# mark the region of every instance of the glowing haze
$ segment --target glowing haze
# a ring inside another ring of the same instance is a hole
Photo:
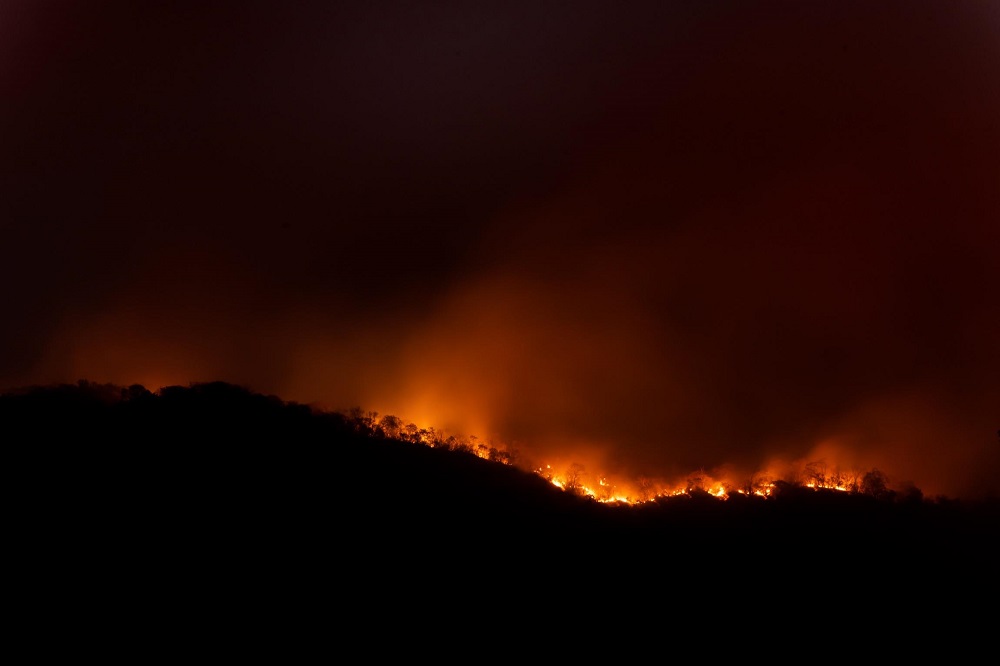
[[[696,473],[739,480],[819,464],[833,470],[881,469],[895,486],[915,485],[927,494],[978,497],[1000,493],[1000,12],[990,3],[885,2],[735,3],[722,2],[546,3],[515,1],[484,8],[466,3],[294,3],[194,3],[178,13],[126,3],[8,2],[0,12],[2,170],[0,386],[89,380],[148,386],[219,380],[332,409],[358,407],[510,448],[527,464],[586,470],[591,486],[604,477],[634,491],[640,478],[672,480]]]

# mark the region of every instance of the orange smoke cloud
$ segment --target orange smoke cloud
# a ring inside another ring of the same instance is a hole
[[[69,23],[56,10],[24,5],[26,38],[0,41],[9,61],[31,65],[6,82],[10,133],[0,269],[5,294],[0,381],[5,385],[80,380],[150,386],[220,380],[331,409],[363,408],[515,449],[524,464],[640,493],[691,481],[745,485],[754,478],[849,474],[871,468],[932,495],[1000,494],[999,275],[995,248],[1000,247],[1000,115],[992,65],[1000,58],[986,8],[900,4],[892,12],[835,3],[772,15],[730,4],[710,9],[639,2],[618,13],[584,1],[568,15],[532,2],[490,9],[375,10],[305,2],[276,21],[269,12],[232,17],[226,8],[176,21],[151,4],[122,17],[81,7]]]

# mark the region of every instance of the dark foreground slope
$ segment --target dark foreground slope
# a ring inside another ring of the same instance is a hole
[[[377,561],[380,574],[418,566],[454,567],[459,563],[505,577],[530,568],[558,581],[583,566],[615,579],[672,580],[666,572],[716,571],[761,565],[784,576],[801,569],[828,576],[833,571],[863,567],[893,572],[920,565],[926,577],[947,559],[968,563],[991,554],[998,531],[997,506],[910,497],[904,501],[790,488],[771,499],[735,497],[725,501],[699,495],[667,499],[639,507],[606,505],[561,491],[534,474],[461,451],[418,445],[368,433],[346,415],[318,411],[221,382],[159,390],[84,383],[17,390],[0,396],[0,418],[7,473],[12,480],[15,529],[35,557],[61,562],[99,561],[185,563],[213,561],[226,571],[325,571],[337,561],[340,574],[370,572]]]
[[[972,627],[983,616],[969,598],[988,598],[996,585],[996,508],[943,502],[898,504],[791,489],[767,501],[694,495],[636,507],[603,505],[561,491],[535,475],[463,452],[377,438],[343,415],[320,412],[222,383],[148,390],[88,384],[37,388],[0,395],[7,505],[3,527],[7,600],[15,618],[7,629],[38,651],[68,646],[76,654],[243,654],[279,659],[325,651],[340,655],[406,654],[430,658],[452,653],[461,660],[536,649],[547,640],[587,643],[626,639],[643,650],[663,649],[663,637],[689,642],[710,626],[720,637],[734,631],[783,632],[873,635],[904,616],[905,631],[926,621]]]
[[[385,534],[400,530],[547,529],[596,521],[593,504],[563,493],[535,475],[464,452],[420,446],[363,431],[354,420],[338,413],[323,412],[223,383],[166,388],[155,394],[144,389],[85,384],[38,388],[5,395],[0,400],[6,451],[23,462],[22,475],[36,484],[33,502],[54,510],[99,509],[99,514],[130,522],[184,518],[192,528],[225,531],[230,524],[246,530],[314,530],[333,535],[343,531]]]

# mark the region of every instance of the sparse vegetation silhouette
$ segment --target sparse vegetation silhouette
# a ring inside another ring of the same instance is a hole
[[[768,481],[768,493],[753,492],[764,479],[750,480],[723,498],[705,489],[696,473],[684,493],[657,495],[649,488],[643,502],[605,501],[583,491],[579,466],[557,485],[551,477],[519,467],[517,454],[471,437],[449,436],[371,411],[328,412],[223,382],[164,387],[154,393],[140,385],[120,386],[84,382],[10,390],[0,397],[0,419],[5,425],[5,449],[41,507],[54,517],[87,514],[108,525],[147,524],[153,518],[207,532],[216,524],[225,531],[268,528],[287,534],[324,525],[336,532],[419,530],[441,534],[610,533],[641,533],[685,543],[701,541],[736,543],[750,539],[775,543],[821,535],[852,540],[916,539],[928,543],[945,536],[995,537],[998,511],[993,502],[970,503],[946,498],[924,498],[917,488],[904,493],[888,489],[884,473],[873,469],[856,478],[829,478],[830,470],[814,465],[804,483]],[[829,483],[845,484],[846,490],[826,487]]]

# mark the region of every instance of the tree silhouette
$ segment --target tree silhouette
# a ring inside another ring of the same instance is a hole
[[[888,493],[888,480],[885,474],[877,469],[873,469],[863,475],[860,488],[861,493],[878,499],[882,499],[886,497]]]
[[[585,469],[584,465],[577,463],[572,463],[566,473],[563,486],[565,490],[573,494],[583,494],[583,489],[582,481]]]
[[[828,485],[827,482],[828,476],[826,463],[823,461],[812,461],[807,464],[805,468],[805,476],[817,487],[824,487]]]
[[[400,438],[403,432],[403,424],[402,419],[394,415],[383,415],[378,422],[379,427],[385,436],[394,439]]]

